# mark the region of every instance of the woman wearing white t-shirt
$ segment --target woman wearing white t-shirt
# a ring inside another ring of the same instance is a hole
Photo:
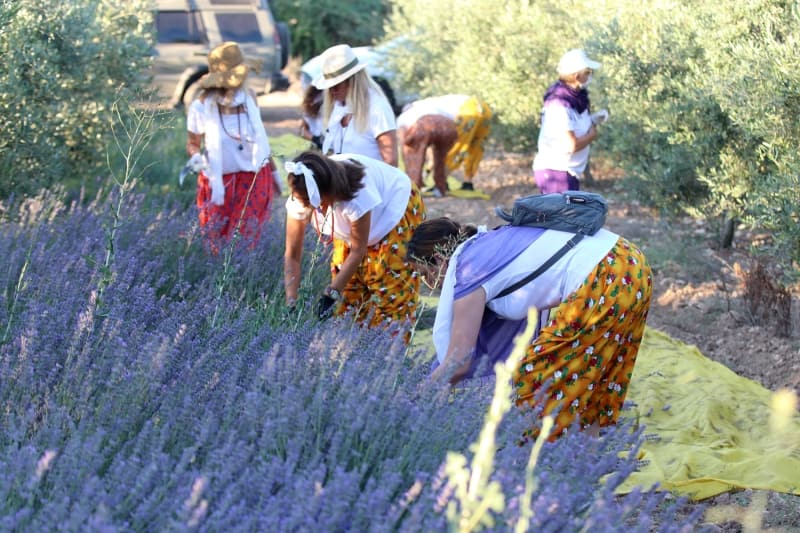
[[[415,320],[418,300],[419,278],[405,257],[408,240],[425,216],[425,209],[418,189],[401,170],[374,159],[356,154],[342,154],[328,157],[308,150],[286,163],[287,179],[291,192],[287,201],[286,248],[284,262],[284,285],[287,305],[293,306],[297,300],[300,283],[303,245],[306,228],[310,222],[323,240],[334,245],[331,261],[331,281],[318,301],[317,310],[320,317],[354,311],[360,321],[370,318],[370,325],[409,324]]]
[[[272,200],[279,190],[269,142],[254,95],[244,85],[249,69],[239,46],[234,42],[225,42],[211,51],[208,56],[209,73],[198,81],[203,90],[191,104],[187,116],[187,151],[191,158],[187,165],[198,170],[196,199],[200,224],[212,250],[217,250],[221,240],[230,238],[237,232],[253,243],[259,238],[262,225],[270,216]]]
[[[582,427],[615,424],[627,390],[642,337],[650,303],[652,282],[650,266],[640,250],[624,238],[604,229],[582,239],[535,279],[503,296],[502,292],[540,267],[574,236],[570,232],[510,225],[479,233],[473,226],[463,226],[445,217],[422,222],[408,244],[408,257],[428,283],[443,281],[432,337],[439,362],[431,378],[455,383],[472,375],[481,363],[503,361],[511,354],[514,338],[525,329],[529,309],[549,310],[548,319],[529,346],[513,375],[517,404],[533,403],[542,392],[543,415],[561,409],[555,420],[553,439],[559,436],[578,417]],[[530,430],[525,437],[536,437],[536,429]],[[538,390],[550,380],[547,391]]]
[[[548,88],[544,97],[537,153],[533,163],[534,179],[542,194],[561,192],[580,189],[580,180],[587,165],[591,143],[595,140],[598,134],[597,125],[607,119],[608,113],[604,110],[592,115],[587,87],[591,80],[593,70],[600,68],[600,63],[589,59],[581,48],[568,51],[562,56],[558,65],[559,80]]]
[[[360,61],[349,45],[341,44],[330,48],[322,53],[322,75],[312,83],[323,92],[322,118],[326,126],[322,150],[327,155],[346,153],[361,154],[397,167],[398,155],[395,117],[389,102],[381,89],[365,70],[366,64]]]

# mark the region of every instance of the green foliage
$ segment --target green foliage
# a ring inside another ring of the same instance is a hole
[[[495,111],[492,139],[513,150],[531,150],[535,147],[542,94],[556,76],[554,68],[561,54],[569,48],[583,48],[603,63],[590,90],[594,108],[608,107],[612,119],[602,128],[594,150],[604,150],[629,176],[629,189],[647,203],[672,212],[687,212],[721,226],[720,222],[733,219],[771,231],[774,237],[765,250],[785,263],[800,262],[800,160],[796,147],[800,132],[800,58],[797,54],[800,8],[794,0],[745,0],[720,4],[681,0],[639,3],[622,0],[517,2],[484,0],[444,0],[433,3],[416,0],[396,0],[386,26],[388,35],[403,35],[408,41],[408,51],[397,51],[390,57],[406,90],[426,96],[458,92],[480,95]]]
[[[122,98],[131,100],[143,83],[140,73],[146,64],[149,50],[148,19],[145,0],[135,0],[121,4],[107,0],[66,0],[57,4],[44,0],[28,0],[18,3],[4,2],[2,6],[0,40],[0,128],[0,172],[6,177],[0,184],[0,198],[12,194],[27,194],[56,183],[69,176],[90,176],[105,164],[105,148],[111,139],[112,103]]]
[[[734,218],[772,231],[782,260],[800,259],[797,176],[800,170],[795,144],[800,132],[798,87],[800,61],[795,52],[797,45],[798,9],[796,3],[768,0],[731,3],[727,8],[688,1],[631,7],[618,10],[616,17],[594,36],[608,72],[608,99],[616,121],[605,144],[619,156],[623,165],[647,191],[646,198],[656,205],[689,212],[716,221]]]
[[[346,43],[352,46],[359,46],[371,44],[383,36],[382,24],[388,10],[388,0],[356,0],[345,2],[338,0],[274,0],[271,4],[276,19],[287,21],[291,31],[292,50],[297,55],[307,60],[335,44]]]

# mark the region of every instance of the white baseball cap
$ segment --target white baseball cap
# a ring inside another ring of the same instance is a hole
[[[589,59],[584,50],[582,49],[572,49],[565,53],[560,59],[557,68],[558,75],[567,75],[577,73],[587,68],[594,70],[601,67],[601,63]]]

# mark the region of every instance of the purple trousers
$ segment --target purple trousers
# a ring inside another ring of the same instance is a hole
[[[557,193],[569,190],[580,190],[580,184],[577,176],[567,171],[554,170],[549,169],[534,170],[534,177],[536,185],[540,190],[541,194]]]

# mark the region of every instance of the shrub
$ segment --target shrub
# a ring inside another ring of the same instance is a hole
[[[425,2],[398,0],[387,22],[387,33],[407,37],[411,53],[398,52],[391,57],[403,83],[424,96],[457,92],[480,95],[496,110],[492,138],[513,150],[530,150],[535,147],[542,94],[555,77],[554,66],[565,49],[582,47],[603,63],[590,90],[595,107],[609,107],[612,116],[595,145],[624,170],[629,179],[628,187],[638,198],[667,212],[687,212],[729,230],[738,220],[771,231],[774,238],[762,249],[784,265],[800,264],[799,160],[794,140],[800,136],[800,100],[795,89],[800,83],[800,59],[796,53],[800,15],[796,3],[783,0],[749,0],[720,6],[691,0],[644,4],[613,0],[597,2],[495,2],[488,0]],[[728,244],[730,232],[721,232],[720,244]]]
[[[800,134],[797,91],[799,60],[794,52],[799,12],[782,1],[755,0],[736,3],[723,10],[702,3],[682,2],[677,5],[619,6],[614,19],[594,35],[593,43],[601,52],[607,72],[606,94],[615,117],[622,120],[608,129],[606,144],[640,185],[639,191],[653,203],[667,209],[685,210],[710,220],[739,219],[773,231],[776,241],[771,253],[784,261],[800,259],[797,229],[797,178],[800,167],[791,139]]]
[[[0,250],[9,266],[0,273],[0,323],[8,325],[0,343],[0,469],[0,529],[31,531],[59,528],[67,530],[220,530],[431,531],[448,527],[443,509],[455,496],[442,466],[448,450],[468,456],[491,395],[487,385],[453,397],[423,385],[427,372],[423,354],[407,354],[395,335],[356,327],[345,318],[320,323],[308,317],[313,298],[324,282],[312,279],[296,315],[284,312],[280,269],[267,268],[281,257],[283,225],[273,220],[265,229],[262,242],[252,251],[238,246],[231,255],[206,256],[197,240],[194,214],[165,203],[158,212],[141,210],[143,198],[131,194],[118,224],[111,275],[98,269],[109,249],[104,226],[117,206],[112,199],[65,208],[44,197],[24,202],[0,227]],[[641,494],[615,498],[612,490],[633,467],[638,435],[622,429],[597,442],[578,432],[544,448],[536,470],[538,484],[530,499],[535,529],[613,531],[624,524],[633,531],[647,531],[662,494],[651,493],[641,514],[633,512]],[[493,514],[498,530],[508,530],[517,521],[529,450],[512,444],[531,417],[514,410],[502,423],[496,438],[500,448],[491,477],[508,496],[507,504]],[[683,522],[664,519],[658,531],[687,531],[699,510]],[[218,291],[223,278],[231,281]]]
[[[0,67],[0,129],[3,133],[0,143],[0,172],[5,177],[0,184],[0,198],[15,194],[29,194],[73,176],[92,178],[105,163],[105,147],[111,142],[112,104],[120,98],[129,99],[142,87],[141,71],[148,61],[149,46],[147,0],[136,0],[122,4],[105,0],[66,0],[57,4],[44,0],[29,0],[25,2],[2,1],[0,18],[7,19],[0,34],[0,54],[4,58]]]
[[[404,35],[413,54],[399,49],[391,57],[402,84],[410,93],[430,96],[451,93],[464,93],[479,96],[493,108],[496,126],[491,134],[493,139],[514,150],[528,150],[535,146],[541,102],[545,89],[556,79],[555,66],[563,51],[564,36],[577,29],[580,21],[564,14],[572,9],[555,2],[497,2],[490,0],[419,2],[412,0],[398,0],[387,23],[387,34]]]

